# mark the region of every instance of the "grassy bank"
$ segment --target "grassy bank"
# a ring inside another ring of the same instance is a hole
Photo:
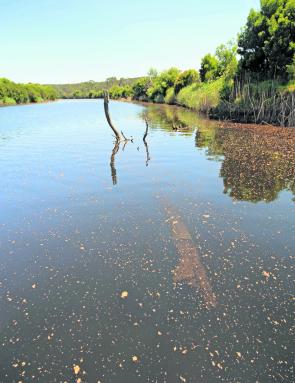
[[[295,127],[295,88],[294,83],[284,84],[274,81],[264,81],[254,83],[250,81],[243,83],[238,80],[229,82],[222,78],[208,83],[194,84],[182,89],[178,95],[174,98],[174,103],[198,111],[206,113],[211,118],[245,123],[268,124],[289,127]]]
[[[224,81],[221,77],[220,79],[209,83],[193,84],[186,87],[181,90],[175,99],[175,103],[179,105],[205,113],[209,114],[213,107],[217,107],[220,102],[221,98],[221,92],[224,85]]]
[[[230,80],[222,77],[214,81],[203,83],[195,83],[181,89],[177,96],[173,87],[168,89],[164,98],[157,101],[147,98],[146,101],[182,106],[199,112],[206,113],[210,118],[245,123],[268,124],[286,127],[295,127],[295,87],[294,82],[286,83],[275,81],[252,82],[249,80],[245,82]]]
[[[213,106],[209,113],[210,117],[225,120],[230,120],[243,123],[270,124],[285,127],[295,127],[295,92],[293,83],[284,84],[274,81],[265,81],[257,83],[250,82],[242,83],[237,80],[230,90],[228,97],[221,97],[217,105]]]

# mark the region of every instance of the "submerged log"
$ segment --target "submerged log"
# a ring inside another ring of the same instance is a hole
[[[192,238],[185,224],[184,224],[175,208],[162,201],[166,213],[168,217],[168,221],[170,224],[173,241],[180,257],[180,262],[172,272],[173,274],[173,281],[176,283],[185,282],[192,287],[199,288],[207,308],[211,308],[216,306],[217,302],[215,294],[214,294],[204,266],[203,266],[201,258],[196,247],[192,242]]]

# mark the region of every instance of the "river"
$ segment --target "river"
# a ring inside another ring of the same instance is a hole
[[[159,383],[196,382],[294,382],[292,340],[293,335],[295,226],[295,130],[240,128],[207,120],[188,110],[168,106],[110,102],[112,121],[128,137],[134,140],[117,146],[104,117],[103,102],[96,100],[75,100],[36,105],[0,108],[1,229],[0,234],[0,382],[79,382],[124,383],[147,382]],[[149,126],[146,144],[142,141],[146,118]]]

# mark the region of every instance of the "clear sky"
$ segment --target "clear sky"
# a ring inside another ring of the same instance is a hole
[[[201,57],[208,52],[214,52],[216,46],[235,37],[245,23],[250,7],[259,8],[259,0],[46,0],[0,0],[0,77],[6,77],[18,82],[60,83],[77,82],[91,80],[99,81],[111,76],[122,77],[132,77],[145,75],[151,66],[160,70],[175,66],[184,69],[199,67]]]

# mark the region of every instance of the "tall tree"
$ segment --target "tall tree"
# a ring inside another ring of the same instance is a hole
[[[206,54],[203,58],[201,62],[200,74],[201,80],[202,82],[211,81],[215,79],[216,79],[218,65],[218,61],[216,57],[210,54]]]
[[[276,76],[285,77],[287,73],[287,66],[292,64],[293,57],[295,52],[295,0],[261,0],[261,11],[251,10],[245,27],[238,40],[238,53],[241,55],[240,66],[241,71],[262,72],[266,78],[272,78]]]

